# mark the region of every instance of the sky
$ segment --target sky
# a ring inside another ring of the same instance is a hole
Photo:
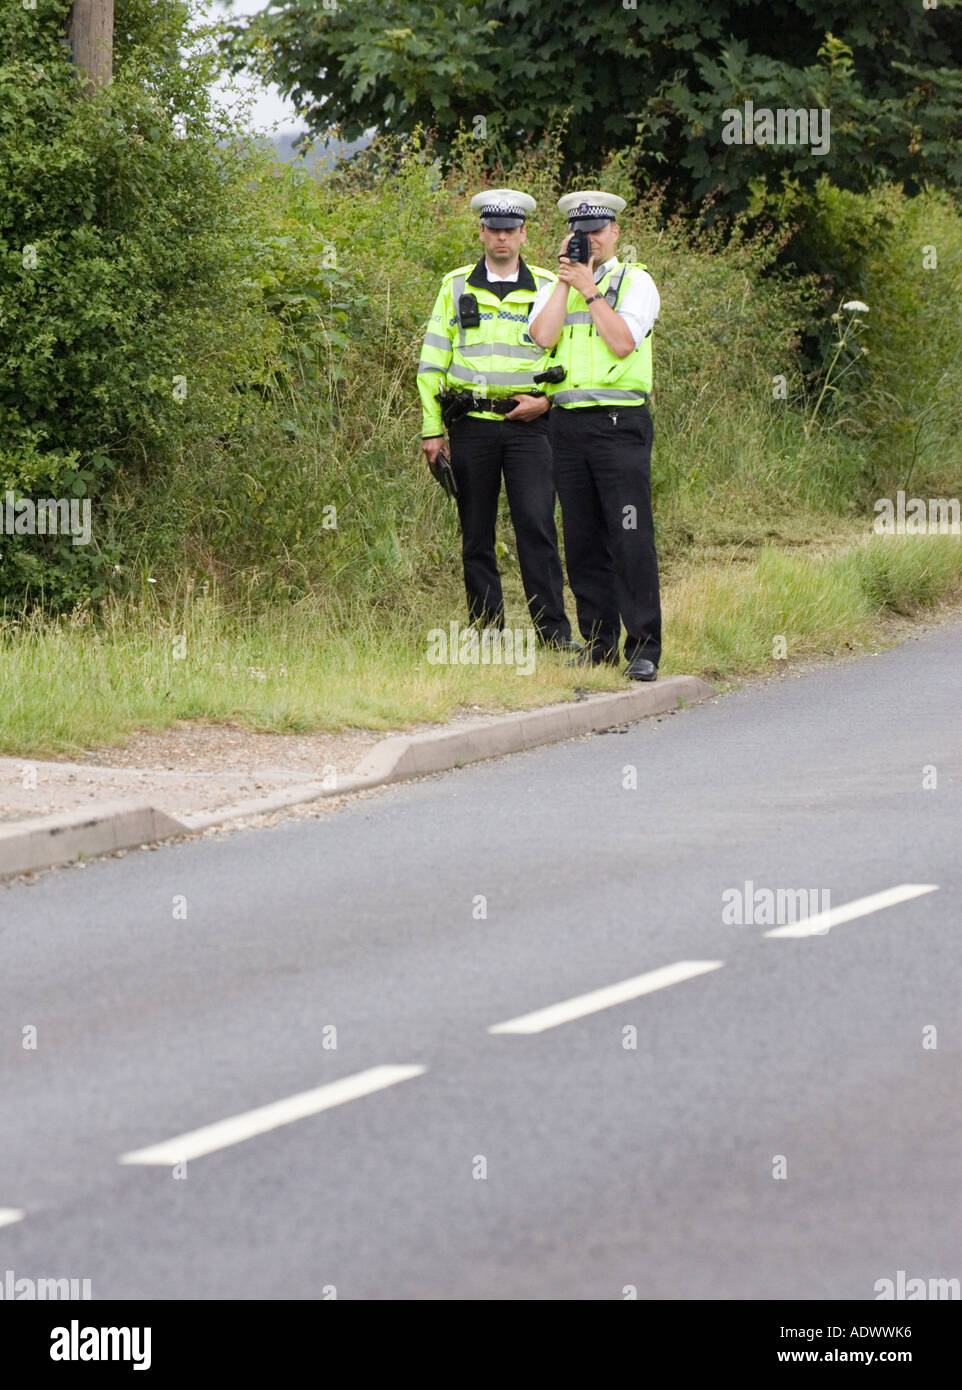
[[[268,87],[250,78],[234,78],[235,84],[256,96],[251,115],[253,126],[261,130],[269,130],[278,121],[280,131],[303,129],[305,123],[296,115],[292,103],[282,98],[274,84]],[[210,19],[254,14],[266,8],[268,0],[234,0],[234,4],[228,4],[221,0],[209,0]],[[230,94],[225,90],[221,99],[230,105]]]

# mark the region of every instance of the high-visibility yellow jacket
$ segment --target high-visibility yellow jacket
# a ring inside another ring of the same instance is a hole
[[[550,364],[565,367],[566,377],[563,383],[547,387],[553,407],[575,408],[597,405],[645,405],[652,388],[652,337],[651,332],[623,359],[612,352],[594,326],[589,308],[585,307],[579,296],[569,294],[569,301],[582,302],[581,309],[568,307],[560,340],[551,353]],[[616,309],[622,294],[628,287],[634,274],[647,270],[642,264],[627,266],[617,261],[598,283],[596,290],[605,296],[610,306]]]
[[[423,341],[417,379],[423,417],[422,437],[440,436],[445,431],[436,394],[441,387],[469,391],[488,398],[504,397],[536,389],[532,377],[545,369],[548,354],[531,340],[527,332],[530,308],[540,288],[558,279],[551,271],[520,262],[518,283],[502,300],[488,288],[483,259],[476,265],[464,265],[448,273],[443,279]],[[476,295],[480,314],[480,327],[463,329],[458,316],[459,299],[464,292]],[[480,418],[500,420],[504,417],[490,412],[470,412]]]

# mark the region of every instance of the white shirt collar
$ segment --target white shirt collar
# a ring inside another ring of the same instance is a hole
[[[516,268],[513,274],[502,276],[493,271],[490,265],[485,258],[485,271],[490,282],[517,282],[519,277],[520,265]]]
[[[618,264],[617,256],[614,256],[600,266],[595,268],[593,275],[596,284],[614,267]]]

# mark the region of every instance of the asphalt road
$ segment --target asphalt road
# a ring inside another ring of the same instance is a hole
[[[390,789],[319,819],[127,855],[0,889],[0,1226],[0,1275],[90,1278],[94,1298],[623,1299],[875,1298],[877,1280],[962,1278],[960,983],[962,979],[962,630],[954,627],[865,660],[742,692],[637,726]],[[746,881],[775,894],[805,888],[832,910],[906,884],[916,895],[805,935],[772,935],[758,895],[748,924],[730,920]],[[590,998],[536,1032],[489,1029],[626,981],[622,999]],[[248,1113],[305,1094],[288,1110]]]

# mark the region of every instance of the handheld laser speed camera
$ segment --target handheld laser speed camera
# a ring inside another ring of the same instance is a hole
[[[577,229],[571,236],[565,253],[570,261],[587,265],[591,255],[589,236],[584,232]]]

